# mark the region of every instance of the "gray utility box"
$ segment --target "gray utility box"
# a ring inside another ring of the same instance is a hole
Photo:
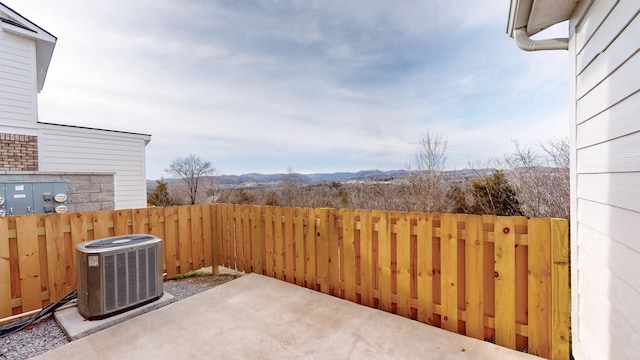
[[[4,216],[46,213],[63,213],[67,211],[66,200],[67,202],[66,185],[64,182],[7,182],[5,183],[0,183],[0,216]]]

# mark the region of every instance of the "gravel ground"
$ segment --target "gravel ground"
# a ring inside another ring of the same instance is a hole
[[[68,340],[53,318],[49,316],[33,326],[32,328],[23,330],[0,339],[0,360],[19,359],[27,359],[68,343]],[[208,275],[192,277],[176,280],[169,280],[164,282],[164,291],[174,296],[178,301],[211,288],[225,283],[234,279],[240,275],[228,274],[222,274],[218,275]]]

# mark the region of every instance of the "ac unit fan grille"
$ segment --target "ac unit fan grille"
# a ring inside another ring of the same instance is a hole
[[[156,249],[153,247],[136,250],[132,250],[126,253],[120,253],[112,255],[104,255],[104,262],[105,310],[111,312],[137,303],[141,300],[145,300],[151,295],[156,294],[157,288],[155,275],[156,273]]]

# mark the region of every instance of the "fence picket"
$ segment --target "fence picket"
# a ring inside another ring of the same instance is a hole
[[[569,327],[570,311],[569,306],[570,302],[569,285],[569,270],[568,266],[569,258],[568,229],[568,225],[565,220],[557,219],[551,219],[551,252],[552,274],[551,284],[552,288],[555,292],[552,299],[551,308],[552,309],[551,320],[552,348],[551,359],[567,359],[569,356],[569,339],[570,341]]]
[[[432,226],[432,216],[427,214],[419,214],[417,222],[417,246],[418,268],[418,321],[429,324],[433,324],[433,249]]]
[[[149,224],[148,220],[149,220],[149,209],[133,209],[132,212],[132,234],[145,234],[150,233]]]
[[[411,261],[410,246],[410,213],[396,213],[397,217],[396,224],[396,236],[397,290],[397,313],[402,316],[411,317],[410,299],[411,289],[411,278],[410,265]]]
[[[251,229],[252,235],[251,253],[252,261],[252,271],[260,274],[264,274],[264,231],[263,220],[262,207],[258,206],[254,206],[252,216],[253,221]]]
[[[312,289],[317,289],[316,270],[316,231],[315,210],[311,208],[305,208],[306,220],[306,229],[305,233],[306,237],[305,262],[305,274],[306,287]]]
[[[305,247],[304,226],[303,209],[299,208],[295,208],[294,221],[294,238],[295,266],[295,283],[300,286],[304,286],[304,253]]]
[[[11,281],[11,267],[10,260],[11,258],[10,253],[9,236],[8,221],[5,217],[0,217],[0,317],[4,318],[12,315],[12,311],[11,300],[12,296]]]
[[[165,257],[167,266],[166,270],[168,279],[174,277],[180,273],[177,271],[178,259],[178,253],[176,250],[177,236],[177,207],[166,207],[164,210],[164,231],[166,236],[164,240],[166,244],[165,249],[166,252]]]
[[[191,251],[192,249],[191,257],[193,262],[192,266],[192,270],[197,270],[204,267],[204,259],[203,236],[202,231],[203,227],[202,220],[202,205],[194,205],[189,207],[190,212],[191,236]]]
[[[273,223],[273,209],[270,205],[264,208],[265,215],[264,216],[264,223],[265,245],[265,262],[264,266],[265,270],[265,275],[271,277],[275,277],[274,272],[274,246]]]
[[[282,209],[278,207],[274,209],[274,251],[275,267],[274,269],[276,278],[280,280],[284,280],[284,249],[283,228],[282,213]]]
[[[190,207],[184,206],[178,206],[178,253],[180,268],[179,273],[184,273],[193,270],[192,247],[192,239],[190,219]]]
[[[551,225],[549,219],[531,219],[529,222],[529,235],[528,272],[529,276],[528,283],[528,290],[529,296],[528,307],[528,311],[530,315],[528,325],[528,348],[530,353],[547,358],[550,356],[551,344],[551,340],[549,312],[551,308]]]
[[[329,293],[335,296],[340,296],[340,274],[339,259],[340,239],[338,235],[338,222],[337,215],[334,209],[329,209],[328,228],[327,227],[328,239],[327,237],[329,255],[328,253],[329,267]]]
[[[321,293],[329,294],[330,291],[329,284],[329,227],[328,223],[330,214],[327,208],[317,209],[319,220],[319,224],[318,224],[316,240],[317,252],[317,260],[316,264],[317,272],[317,280]]]
[[[22,301],[21,311],[24,312],[40,308],[42,304],[41,295],[40,268],[40,259],[39,248],[37,238],[37,216],[20,216],[16,218],[16,227],[17,239],[34,239],[37,241],[17,241],[20,276],[20,286]]]
[[[344,283],[344,298],[349,301],[356,302],[356,293],[355,270],[356,263],[355,262],[355,252],[354,229],[354,220],[353,211],[341,209],[340,214],[343,224],[342,228],[343,240],[343,247]]]
[[[294,268],[295,260],[294,255],[293,222],[293,208],[289,207],[284,207],[282,211],[283,216],[284,220],[284,229],[283,233],[284,237],[284,249],[285,259],[284,263],[285,269],[285,279],[287,282],[294,283]]]
[[[247,207],[247,205],[234,204],[236,205],[233,205],[235,217],[236,239],[238,240],[236,243],[236,255],[238,259],[237,268],[238,271],[243,271],[250,272],[250,262],[249,251],[250,246],[249,241],[249,237],[245,235],[245,226],[248,230],[250,221],[244,211]]]
[[[49,299],[53,302],[57,301],[66,295],[66,273],[65,275],[67,253],[65,247],[63,227],[63,219],[68,220],[68,214],[63,214],[66,216],[45,216],[45,231],[48,269]]]
[[[483,282],[485,269],[484,268],[484,246],[482,222],[482,218],[477,215],[469,215],[466,220],[465,259],[465,298],[466,310],[466,335],[477,339],[484,340],[484,286]]]
[[[372,256],[372,232],[371,211],[359,211],[360,219],[360,270],[361,304],[367,306],[373,306],[373,302],[372,265],[373,261]]]
[[[516,313],[515,304],[516,298],[515,279],[515,226],[513,218],[499,216],[495,224],[495,246],[494,255],[496,280],[495,281],[495,327],[496,331],[495,338],[496,344],[515,349],[516,345],[516,333],[515,329],[516,319]]]
[[[442,223],[441,228],[440,244],[441,250],[441,281],[440,285],[441,293],[441,304],[442,308],[441,319],[443,328],[453,332],[458,332],[458,264],[457,266],[458,255],[457,216],[452,214],[443,214],[441,219]]]

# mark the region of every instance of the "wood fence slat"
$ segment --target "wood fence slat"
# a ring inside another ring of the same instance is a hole
[[[11,285],[11,276],[10,253],[9,243],[8,222],[6,218],[0,216],[0,317],[2,318],[7,317],[12,315],[12,311],[11,300],[12,296]]]
[[[316,232],[315,209],[309,208],[305,208],[306,222],[306,232],[305,230],[306,238],[305,261],[306,264],[305,269],[305,275],[306,287],[312,289],[317,289],[316,268]]]
[[[551,270],[552,294],[551,312],[552,346],[551,359],[565,359],[569,358],[569,339],[570,341],[569,327],[570,311],[569,306],[570,302],[569,283],[569,270],[568,266],[569,260],[568,227],[567,221],[563,219],[551,219],[551,262],[552,266]]]
[[[224,231],[224,222],[223,220],[225,211],[224,204],[214,204],[215,213],[216,229],[214,242],[216,250],[217,250],[214,257],[214,266],[216,265],[215,263],[217,260],[217,266],[224,266],[224,249],[223,245]]]
[[[190,206],[178,206],[178,252],[180,268],[179,274],[183,274],[192,270],[193,270],[192,247],[191,220],[190,222]]]
[[[264,226],[265,240],[265,262],[264,266],[265,270],[265,275],[271,277],[275,277],[274,272],[274,245],[273,222],[273,208],[270,206],[266,206],[264,210],[265,214]]]
[[[243,206],[246,209],[248,205],[233,204],[234,216],[236,227],[236,247],[236,254],[238,259],[237,270],[249,273],[251,268],[249,255],[250,251],[250,236],[245,236],[245,228],[244,223],[247,227],[251,224],[249,219],[243,210]]]
[[[212,260],[213,256],[212,247],[213,243],[212,234],[216,233],[213,230],[215,222],[211,221],[213,220],[212,213],[213,206],[209,204],[202,206],[202,233],[204,265],[205,267],[212,266],[213,274],[217,274],[217,264]]]
[[[164,208],[164,230],[165,236],[164,240],[166,244],[165,251],[166,267],[167,277],[170,278],[174,277],[178,274],[177,269],[178,255],[176,246],[177,244],[177,207],[173,206]]]
[[[67,261],[70,265],[67,269],[66,274],[66,282],[67,286],[76,287],[76,246],[81,243],[89,240],[88,237],[87,225],[92,222],[91,214],[83,213],[75,213],[70,216],[70,241],[65,240],[70,245],[66,247]]]
[[[317,209],[319,220],[316,239],[317,239],[317,261],[316,265],[317,269],[317,279],[321,293],[330,294],[329,281],[329,225],[328,223],[330,218],[329,209],[325,208]]]
[[[457,216],[453,214],[443,214],[441,218],[441,236],[440,240],[441,254],[441,285],[440,283],[442,312],[441,314],[442,328],[454,332],[458,332],[458,318],[457,314],[458,310],[458,249],[457,226]]]
[[[240,209],[242,212],[242,235],[238,232],[239,244],[243,244],[238,249],[239,252],[241,247],[243,247],[242,251],[244,264],[244,271],[248,273],[252,271],[252,262],[253,258],[252,251],[252,247],[254,239],[252,232],[255,220],[256,221],[260,222],[260,219],[255,218],[252,214],[254,207],[247,205],[243,205]],[[240,225],[237,230],[240,231]]]
[[[16,218],[16,226],[17,238],[21,240],[17,242],[18,248],[20,279],[20,285],[22,301],[22,312],[25,312],[36,309],[41,308],[40,258],[37,237],[37,217],[33,216],[20,216]]]
[[[132,234],[147,234],[150,232],[149,227],[150,226],[148,218],[149,209],[144,208],[142,209],[134,209],[132,212],[133,217],[132,221]]]
[[[360,219],[360,266],[361,288],[361,304],[369,307],[373,306],[373,295],[372,258],[372,232],[371,211],[359,211]]]
[[[105,210],[103,211],[98,211],[93,213],[93,239],[97,239],[108,238],[112,234],[112,230],[110,223],[113,219],[113,212]]]
[[[550,322],[551,298],[551,225],[549,219],[530,219],[528,227],[529,238],[528,267],[528,311],[529,315],[528,328],[528,348],[529,352],[540,357],[549,358],[551,353],[551,326]]]
[[[49,301],[56,302],[66,294],[66,282],[65,263],[66,253],[63,228],[62,224],[63,216],[50,214],[52,215],[45,217],[45,231],[47,255],[47,261],[49,280],[48,278],[49,290]],[[64,218],[68,219],[68,214],[63,214]]]
[[[335,209],[329,209],[328,226],[328,232],[329,260],[329,290],[331,295],[340,296],[340,266],[339,261],[340,240],[338,234],[338,218]]]
[[[379,219],[377,232],[378,240],[378,263],[377,267],[378,287],[380,292],[379,301],[379,306],[381,310],[388,312],[392,312],[391,295],[392,291],[391,278],[391,227],[389,221],[389,213],[382,211],[374,211],[372,216]]]
[[[117,210],[113,216],[114,226],[114,236],[118,236],[130,234],[128,230],[128,223],[131,218],[131,210]]]
[[[226,219],[227,223],[227,235],[225,239],[226,247],[225,259],[226,266],[234,270],[238,270],[237,255],[236,249],[238,245],[237,242],[237,238],[234,209],[234,205],[227,205],[227,215]]]
[[[252,260],[252,271],[259,274],[264,274],[264,244],[263,240],[264,236],[264,230],[262,208],[261,206],[254,206],[252,215],[253,221],[251,230],[252,234],[251,254]]]
[[[340,216],[342,217],[343,227],[342,225],[343,243],[344,275],[345,299],[356,303],[356,293],[355,270],[356,263],[355,262],[355,252],[354,229],[354,210],[340,209]]]
[[[283,229],[282,212],[282,208],[278,207],[274,209],[274,251],[275,267],[274,269],[276,278],[280,280],[284,280],[284,248]]]
[[[494,250],[495,272],[495,336],[496,344],[510,348],[515,350],[516,344],[516,314],[515,261],[515,230],[514,219],[510,217],[499,216],[496,220],[495,225],[495,246]]]
[[[296,284],[300,286],[304,286],[304,254],[305,248],[304,225],[303,208],[295,208],[294,227],[294,236],[295,266],[295,280]]]
[[[476,215],[468,215],[466,220],[465,259],[465,288],[466,320],[465,328],[467,336],[479,339],[484,341],[484,294],[483,290],[484,268],[484,247],[482,217]]]
[[[204,267],[204,242],[202,230],[203,226],[202,221],[202,204],[196,205],[190,205],[191,231],[192,259],[193,259],[193,270],[197,270]]]
[[[418,270],[418,321],[428,324],[433,324],[433,250],[432,227],[432,216],[429,214],[419,213],[417,221],[417,236]]]
[[[411,308],[409,303],[411,291],[411,274],[410,267],[411,263],[410,242],[410,214],[404,212],[397,213],[396,228],[397,284],[397,293],[398,299],[397,314],[406,317],[411,317]]]
[[[295,264],[294,251],[293,226],[293,208],[289,207],[284,207],[282,211],[284,219],[284,233],[285,267],[285,279],[287,282],[294,283],[294,268]]]
[[[206,209],[205,214],[208,210],[210,219],[209,228],[209,246],[211,266],[212,273],[217,276],[219,271],[218,264],[218,254],[220,254],[220,250],[218,248],[218,205],[214,204],[210,204]],[[206,254],[207,249],[206,244],[204,250]],[[205,230],[205,238],[207,235],[207,230]]]
[[[153,207],[148,209],[147,213],[148,217],[148,229],[150,234],[162,239],[163,251],[163,272],[167,274],[167,242],[164,229],[164,223],[160,221],[164,214],[164,209],[160,207]]]

